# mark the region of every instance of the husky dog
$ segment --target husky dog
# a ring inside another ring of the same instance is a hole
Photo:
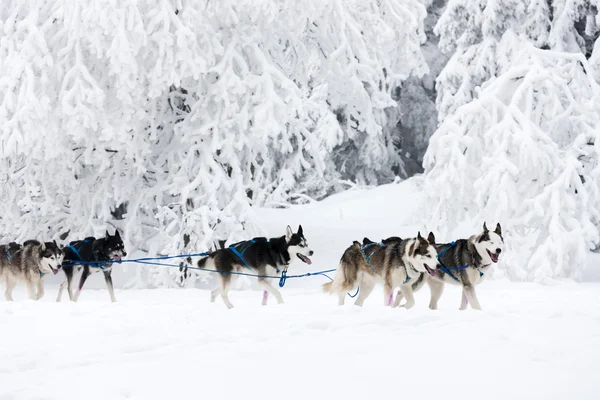
[[[275,274],[287,269],[290,263],[298,259],[304,263],[311,264],[310,257],[315,253],[309,248],[300,225],[296,234],[288,225],[285,236],[267,239],[263,237],[259,237],[246,241],[234,244],[226,248],[215,250],[207,256],[191,263],[195,267],[219,272],[220,285],[211,292],[211,302],[215,301],[216,297],[220,295],[227,307],[231,309],[233,305],[228,298],[228,294],[231,285],[236,276],[235,273],[248,273],[262,276]],[[264,291],[262,304],[266,306],[269,292],[275,296],[279,304],[284,303],[281,294],[267,279],[258,277],[258,283]]]
[[[364,301],[371,293],[377,281],[382,281],[384,285],[384,304],[390,306],[394,288],[399,287],[409,300],[405,306],[410,309],[414,304],[414,299],[412,295],[412,283],[416,281],[423,281],[425,272],[434,275],[437,262],[435,258],[437,254],[434,247],[435,239],[431,232],[428,240],[424,239],[419,232],[416,238],[403,240],[396,237],[388,238],[379,243],[375,243],[365,238],[363,245],[355,241],[344,253],[333,281],[323,285],[324,291],[338,294],[338,304],[343,306],[346,292],[359,287],[359,295],[355,302],[356,306],[362,306]]]
[[[61,301],[62,293],[66,284],[70,300],[77,302],[84,284],[87,279],[92,272],[103,272],[112,303],[116,302],[111,275],[112,269],[112,261],[119,261],[127,255],[119,232],[117,229],[114,235],[110,235],[107,230],[104,238],[97,239],[93,237],[88,237],[83,240],[70,242],[65,248],[65,257],[66,262],[63,268],[66,278],[60,286],[57,298],[57,302]],[[77,265],[82,271],[77,290],[74,296],[72,290],[72,282],[74,270]]]
[[[50,273],[57,274],[62,262],[64,254],[62,250],[55,242],[41,242],[34,240],[30,240],[25,242],[22,246],[14,243],[0,247],[0,280],[4,280],[6,284],[6,289],[5,296],[7,301],[13,301],[12,292],[18,281],[26,283],[29,298],[35,300],[42,298],[44,293],[43,279],[45,275]]]
[[[429,278],[427,282],[431,291],[431,296],[429,308],[433,310],[437,309],[438,300],[442,295],[445,283],[461,285],[463,289],[460,310],[465,310],[470,302],[472,309],[482,310],[473,287],[484,280],[486,269],[498,261],[504,246],[504,242],[499,222],[494,231],[490,232],[484,222],[483,233],[464,239],[457,240],[454,244],[436,244],[436,249],[440,255],[439,260],[440,265],[433,278]],[[394,305],[398,305],[402,299],[402,294],[399,290]],[[423,283],[413,288],[414,291],[419,290]]]

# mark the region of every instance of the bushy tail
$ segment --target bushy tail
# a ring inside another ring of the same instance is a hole
[[[353,284],[346,279],[344,268],[344,264],[340,262],[340,265],[336,271],[336,274],[333,281],[323,284],[322,287],[323,291],[327,293],[335,293],[352,290]]]

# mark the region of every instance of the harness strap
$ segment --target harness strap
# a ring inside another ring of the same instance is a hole
[[[75,245],[69,244],[71,245],[65,246],[70,249],[74,252],[78,259],[76,260],[66,260],[69,261],[84,261]],[[104,269],[104,265],[110,263],[110,261],[104,261],[106,262],[95,264],[88,264],[91,268],[95,268]],[[86,239],[82,241],[80,242],[82,243],[86,243],[90,242]]]
[[[74,252],[77,257],[79,261],[83,261],[83,260],[77,248],[73,245],[72,245],[65,246],[70,249]]]
[[[411,280],[411,278],[408,273],[408,269],[406,265],[405,266],[405,270],[406,278],[404,282],[402,283],[405,284]]]
[[[233,244],[227,248],[231,251],[231,252],[237,256],[246,268],[251,269],[243,257],[243,255],[247,249],[251,247],[255,242],[254,238],[251,240],[237,243]],[[245,243],[249,243],[249,245],[243,248],[241,252],[235,247],[241,245],[247,244]],[[276,268],[278,273],[280,271]]]
[[[361,252],[365,261],[372,271],[376,274],[377,274],[376,270],[371,265],[370,261],[372,257],[377,251],[377,248],[373,251],[367,256],[365,252],[365,249],[375,245],[379,245],[380,248],[386,246],[382,243],[381,242],[377,243],[370,243],[365,245],[361,245]]]
[[[451,270],[461,270],[466,268],[470,265],[466,264],[458,267],[446,267],[442,262],[440,258],[443,254],[445,254],[448,250],[456,245],[456,242],[452,241],[450,244],[447,248],[440,253],[438,253],[437,260],[438,258],[438,262],[441,266],[441,270],[455,280],[455,281],[460,282],[459,279],[454,276],[451,272]],[[481,273],[480,271],[480,275],[481,277]]]

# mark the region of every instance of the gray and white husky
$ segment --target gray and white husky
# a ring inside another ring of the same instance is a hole
[[[37,300],[43,297],[44,293],[43,278],[49,274],[57,274],[63,260],[64,253],[55,241],[51,242],[41,242],[34,240],[25,241],[22,246],[12,242],[8,245],[0,246],[0,281],[4,281],[6,285],[5,297],[7,301],[13,301],[12,292],[18,282],[25,282],[27,289],[29,298]]]
[[[394,288],[399,288],[408,300],[405,308],[411,308],[414,304],[412,283],[423,281],[426,274],[434,275],[437,263],[436,259],[435,238],[431,232],[428,239],[423,238],[419,232],[416,238],[407,239],[389,238],[379,243],[374,243],[365,238],[363,245],[355,241],[344,253],[341,259],[333,281],[323,285],[324,291],[338,294],[338,304],[343,306],[346,292],[359,288],[359,293],[354,305],[362,306],[365,299],[369,296],[377,282],[382,282],[384,286],[384,305],[390,306]]]
[[[288,225],[285,236],[273,238],[257,237],[250,240],[234,244],[226,248],[218,249],[207,256],[194,261],[187,259],[192,267],[215,271],[219,272],[220,282],[219,286],[211,292],[211,302],[215,301],[216,297],[220,295],[228,308],[234,307],[228,297],[229,290],[238,273],[245,273],[262,276],[267,275],[275,275],[288,268],[291,262],[298,260],[308,264],[312,263],[309,257],[315,254],[308,245],[300,225],[296,234]],[[275,296],[279,304],[284,302],[278,289],[272,286],[268,279],[258,277],[258,283],[264,292],[262,304],[266,306],[269,292]]]
[[[498,223],[494,231],[489,231],[484,222],[482,233],[465,239],[460,239],[455,242],[436,245],[436,249],[440,255],[438,268],[434,276],[427,279],[431,294],[429,308],[433,310],[437,309],[438,302],[443,292],[444,284],[448,283],[462,286],[462,297],[460,310],[465,310],[469,303],[473,309],[482,310],[475,292],[475,286],[483,281],[489,267],[498,262],[504,247],[504,241],[500,224]],[[398,291],[394,306],[398,306],[403,298],[403,293]],[[424,282],[414,282],[413,291],[417,291],[423,286]]]

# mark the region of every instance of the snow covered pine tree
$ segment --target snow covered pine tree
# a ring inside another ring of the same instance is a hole
[[[455,52],[438,79],[438,108],[441,125],[432,138],[425,158],[426,180],[430,226],[450,235],[454,226],[465,219],[478,226],[482,220],[501,221],[505,231],[508,250],[501,274],[517,279],[540,281],[559,277],[580,278],[589,250],[599,246],[600,208],[600,88],[597,81],[598,72],[587,57],[599,57],[589,52],[598,36],[597,9],[592,2],[497,0],[484,1],[451,0],[435,29],[441,36],[440,45],[446,52]]]

